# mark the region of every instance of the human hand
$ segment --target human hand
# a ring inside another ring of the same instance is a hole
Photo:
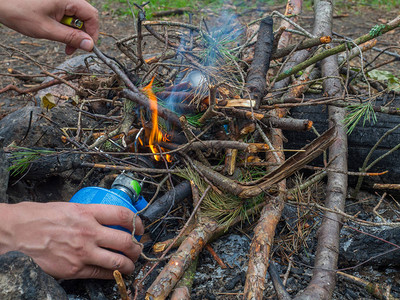
[[[77,49],[81,49],[87,51],[91,51],[98,37],[99,29],[98,13],[96,9],[84,0],[20,0],[6,1],[0,1],[0,22],[9,27],[25,35],[37,38],[47,39],[61,42],[67,45],[65,50],[66,54],[71,54]],[[60,21],[64,15],[69,16],[75,16],[84,22],[84,31],[69,27],[60,23]]]
[[[43,203],[23,202],[18,204],[0,204],[0,213],[2,221],[0,228],[0,253],[16,250],[28,255],[47,273],[57,278],[71,279],[78,278],[89,278],[112,279],[114,270],[118,270],[122,273],[129,274],[134,271],[134,263],[139,257],[141,250],[140,246],[133,243],[131,234],[101,225],[119,225],[132,231],[134,214],[128,208],[112,205],[67,203],[63,202]],[[136,218],[135,229],[135,234],[142,235],[144,231],[140,218]]]

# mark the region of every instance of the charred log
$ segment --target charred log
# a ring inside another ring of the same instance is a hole
[[[24,179],[38,180],[42,180],[49,177],[59,175],[66,171],[75,169],[81,167],[83,155],[79,153],[63,153],[61,154],[49,155],[40,157],[32,162],[27,169],[27,170],[23,175]],[[10,162],[11,166],[15,161],[11,158]]]
[[[254,58],[250,68],[248,72],[247,79],[247,86],[250,91],[251,98],[256,100],[255,108],[257,109],[259,107],[261,100],[264,95],[264,91],[266,87],[266,74],[269,68],[270,62],[270,58],[272,50],[273,42],[273,21],[272,17],[267,17],[261,21],[258,37],[255,50]]]
[[[141,218],[146,222],[150,224],[160,218],[164,215],[175,205],[179,203],[191,195],[191,186],[189,181],[184,181],[169,191],[155,201],[141,214]]]
[[[383,114],[384,113],[376,113],[377,119],[376,124],[366,123],[363,125],[359,123],[348,137],[348,162],[350,171],[359,171],[359,170],[370,150],[384,133],[395,127],[400,121],[400,116]],[[379,161],[370,171],[375,172],[389,171],[387,174],[376,177],[364,177],[364,188],[371,189],[374,183],[400,183],[400,165],[392,162],[400,160],[400,152],[396,151]],[[291,115],[295,118],[310,118],[313,122],[314,126],[318,132],[322,132],[326,129],[328,125],[326,121],[328,117],[328,113],[325,106],[306,106],[291,108]],[[285,131],[285,136],[288,140],[285,147],[291,149],[299,149],[303,144],[312,139],[315,135],[311,132],[299,132],[297,133]],[[400,139],[400,130],[398,129],[386,138],[383,141],[374,152],[370,161],[373,161],[383,155],[398,144]],[[385,105],[385,97],[381,97],[376,100],[376,105]],[[394,105],[400,104],[400,97],[395,97]],[[316,160],[314,164],[322,166],[322,160]],[[349,179],[351,184],[355,183],[356,178],[350,177]]]
[[[372,235],[367,235],[359,233],[355,234],[352,232],[350,233],[346,231],[343,235],[347,236],[346,243],[343,243],[340,248],[340,268],[353,267],[360,264],[376,267],[376,268],[383,267],[385,268],[390,267],[400,267],[400,249],[398,245],[400,244],[400,228],[391,228],[393,229],[379,230],[374,230]]]

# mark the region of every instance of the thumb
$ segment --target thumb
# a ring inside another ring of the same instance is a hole
[[[70,54],[76,50],[74,49],[80,49],[88,52],[92,50],[94,46],[94,42],[90,35],[83,31],[66,26],[56,21],[53,23],[54,29],[50,31],[50,39],[61,42],[67,45],[66,50],[67,54]]]

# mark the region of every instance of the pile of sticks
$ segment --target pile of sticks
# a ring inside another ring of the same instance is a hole
[[[339,237],[347,189],[347,130],[343,121],[346,117],[346,107],[355,102],[348,90],[352,79],[348,63],[377,44],[375,38],[400,26],[400,16],[385,24],[375,26],[371,31],[354,40],[333,38],[332,29],[333,1],[314,0],[315,18],[312,34],[297,24],[297,17],[301,12],[302,0],[289,0],[284,15],[276,11],[245,26],[233,17],[223,21],[227,27],[211,28],[204,20],[199,27],[189,23],[162,21],[145,21],[145,7],[136,5],[139,11],[135,35],[117,41],[118,48],[127,58],[128,63],[124,64],[95,47],[93,53],[114,72],[105,82],[81,78],[81,86],[72,86],[81,98],[76,106],[81,109],[100,97],[115,108],[106,115],[111,125],[102,134],[85,132],[78,123],[76,137],[64,136],[66,142],[89,155],[100,154],[104,161],[82,162],[83,167],[100,168],[129,171],[157,182],[157,188],[147,209],[141,213],[145,222],[150,223],[168,214],[178,202],[191,195],[193,202],[193,209],[184,226],[174,239],[158,243],[153,248],[158,257],[152,259],[143,254],[153,267],[144,276],[136,280],[134,298],[165,299],[173,292],[172,299],[186,299],[190,293],[184,272],[193,272],[198,255],[207,244],[250,215],[258,216],[250,249],[247,276],[243,294],[245,299],[263,299],[266,274],[269,267],[275,230],[287,201],[294,199],[295,190],[287,189],[286,179],[324,153],[325,166],[296,189],[304,189],[327,176],[325,211],[318,234],[318,243],[312,280],[304,291],[297,295],[294,299],[330,299],[335,286],[339,244]],[[286,159],[282,130],[303,131],[312,129],[312,120],[288,118],[287,114],[290,107],[302,105],[327,105],[329,110],[329,129]],[[149,160],[155,160],[154,154],[149,151],[149,135],[156,123],[164,137],[154,145],[161,162],[154,162],[155,167],[143,167],[120,157],[145,157]],[[173,247],[178,247],[147,291],[143,291],[143,281],[159,262],[165,259]],[[323,98],[310,100],[304,99],[304,94],[316,80],[323,82]],[[285,300],[290,298],[272,265],[270,272],[278,297]],[[145,56],[147,40],[157,40],[160,50],[158,54]],[[63,77],[56,77],[47,86],[75,79],[78,75]],[[170,191],[158,199],[158,194],[164,184],[169,183]],[[105,144],[117,144],[118,153],[106,150]],[[33,93],[32,88],[26,91],[12,87],[7,88],[22,93]],[[99,96],[99,91],[109,88],[110,93]],[[149,100],[151,92],[158,99],[158,103]],[[344,81],[340,74],[341,70],[348,70]],[[150,122],[152,118],[161,118],[159,123]],[[298,42],[291,44],[295,33]],[[392,114],[398,114],[398,109],[389,110]],[[92,140],[91,144],[84,144],[83,140]],[[171,155],[173,161],[167,161],[167,155]],[[154,81],[152,88],[147,84]],[[329,157],[324,152],[329,149]]]

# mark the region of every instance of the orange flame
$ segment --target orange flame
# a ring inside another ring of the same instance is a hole
[[[158,111],[157,98],[152,90],[152,85],[154,80],[154,76],[151,81],[147,86],[142,89],[147,95],[150,101],[150,106],[152,123],[152,127],[151,132],[149,138],[149,147],[153,153],[159,153],[158,147],[155,146],[160,142],[168,140],[162,133],[159,129],[158,122]],[[169,154],[166,154],[165,157],[168,162],[170,162],[173,160]],[[160,161],[162,157],[159,155],[154,155],[155,160]],[[164,151],[164,149],[160,147],[161,150]]]

